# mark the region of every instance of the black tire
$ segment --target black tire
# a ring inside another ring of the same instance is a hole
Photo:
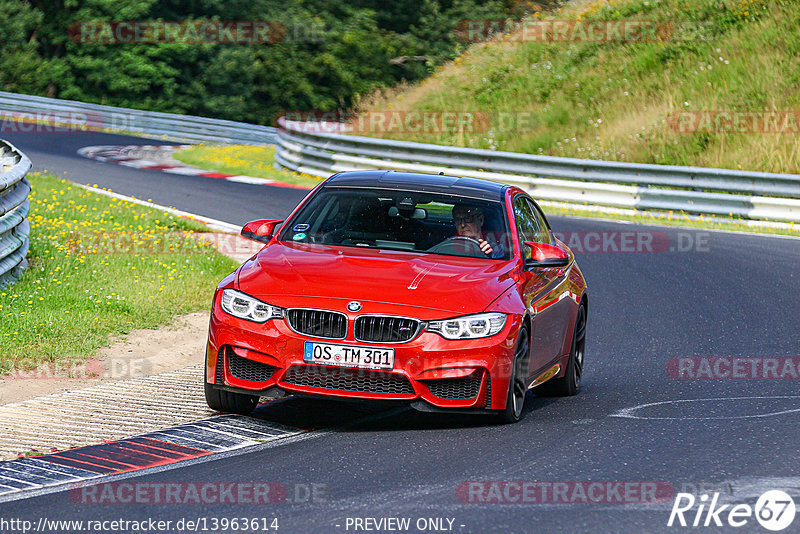
[[[533,390],[536,394],[542,396],[572,396],[578,393],[580,386],[583,372],[584,364],[587,317],[585,305],[580,305],[577,313],[571,349],[565,373],[563,377],[550,380]]]
[[[231,392],[218,389],[204,380],[204,386],[205,398],[208,406],[213,410],[220,412],[232,413],[244,415],[250,414],[259,402],[259,396]]]
[[[499,422],[508,424],[518,422],[523,416],[523,408],[527,392],[527,388],[525,382],[526,375],[525,370],[525,364],[528,359],[530,347],[530,338],[527,328],[522,328],[517,341],[512,368],[512,372],[507,392],[506,407],[498,415]]]

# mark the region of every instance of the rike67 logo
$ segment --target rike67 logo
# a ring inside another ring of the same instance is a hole
[[[702,526],[707,527],[711,526],[718,527],[742,527],[751,522],[753,518],[764,528],[771,531],[783,531],[791,525],[795,517],[796,511],[794,501],[790,495],[781,490],[770,490],[761,495],[758,499],[754,507],[748,504],[718,504],[720,493],[714,493],[709,502],[709,495],[703,493],[697,500],[692,493],[677,493],[667,526],[697,527]]]

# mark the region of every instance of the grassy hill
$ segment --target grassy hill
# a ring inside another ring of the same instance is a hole
[[[573,3],[556,12],[537,14],[531,22],[579,21],[584,25],[606,21],[650,21],[658,27],[655,38],[627,41],[615,38],[597,40],[585,39],[577,31],[557,40],[531,39],[532,29],[511,31],[467,48],[467,52],[421,83],[377,94],[361,102],[361,110],[444,111],[486,112],[493,120],[485,131],[404,134],[372,132],[367,134],[401,139],[559,156],[665,164],[694,165],[775,172],[800,173],[800,4],[794,0],[607,0]],[[497,123],[498,112],[506,118],[527,117],[527,124],[503,127]],[[744,112],[739,123],[721,112]],[[763,133],[765,127],[785,133]],[[739,133],[724,129],[743,128]]]

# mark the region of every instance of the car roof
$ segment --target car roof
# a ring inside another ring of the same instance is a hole
[[[329,186],[363,188],[375,188],[390,189],[402,191],[417,191],[447,194],[485,200],[503,201],[508,185],[492,181],[473,178],[431,174],[380,170],[373,171],[350,171],[337,174],[325,181],[325,187]]]

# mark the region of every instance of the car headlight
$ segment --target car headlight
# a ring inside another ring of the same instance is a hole
[[[435,332],[448,339],[471,339],[487,337],[497,334],[503,329],[506,321],[506,315],[501,313],[483,313],[479,314],[471,315],[444,320],[427,322],[427,331]]]
[[[256,322],[263,323],[270,319],[283,317],[283,309],[270,305],[239,291],[232,289],[225,289],[222,294],[221,301],[221,309],[227,313],[236,317]]]

